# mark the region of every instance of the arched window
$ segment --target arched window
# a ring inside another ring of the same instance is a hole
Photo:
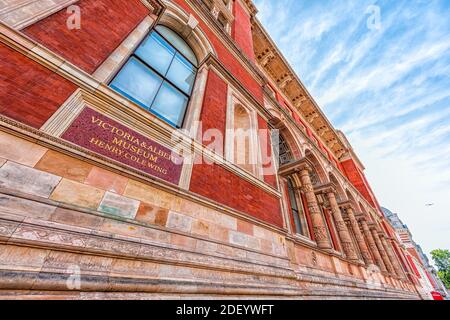
[[[300,208],[297,201],[297,197],[295,195],[295,190],[292,183],[291,179],[287,179],[288,189],[288,193],[291,211],[292,215],[293,215],[295,227],[295,231],[296,233],[301,235],[305,235],[300,217],[301,213]]]
[[[157,26],[144,40],[132,55],[124,66],[111,82],[110,86],[117,91],[126,96],[144,108],[178,128],[182,126],[189,100],[192,92],[197,71],[198,62],[194,53],[188,45],[180,36],[170,29],[164,26]]]
[[[234,153],[234,163],[250,173],[255,173],[256,160],[253,153],[254,146],[252,142],[252,128],[250,115],[246,109],[242,105],[236,104],[234,111]]]
[[[289,163],[293,160],[293,156],[288,144],[282,135],[279,135],[279,156],[278,154],[279,161],[279,165],[281,166],[285,164]]]

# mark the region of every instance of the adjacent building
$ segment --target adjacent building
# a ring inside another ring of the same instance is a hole
[[[256,17],[257,9],[250,0],[1,0],[0,13],[0,297],[9,298],[122,299],[192,297],[222,298],[251,297],[298,299],[413,299],[428,298],[418,288],[417,276],[407,260],[408,252],[382,211],[364,173],[364,167],[342,132],[334,128]]]
[[[382,211],[391,224],[394,228],[397,236],[401,243],[405,246],[406,250],[407,261],[409,262],[415,274],[423,289],[430,294],[434,291],[439,292],[443,297],[447,297],[448,295],[446,288],[440,279],[435,268],[430,263],[428,258],[424,253],[421,247],[413,239],[412,234],[406,224],[402,222],[397,213],[394,213],[388,209],[382,207]]]

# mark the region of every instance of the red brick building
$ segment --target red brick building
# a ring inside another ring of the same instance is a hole
[[[185,296],[220,297],[335,298],[418,299],[417,280],[405,259],[404,247],[397,241],[365,177],[363,167],[343,134],[334,129],[255,16],[257,10],[250,0],[47,0],[37,1],[4,0],[0,2],[0,297],[133,298],[165,298]]]

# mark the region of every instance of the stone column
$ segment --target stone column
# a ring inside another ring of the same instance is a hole
[[[401,268],[393,250],[390,244],[386,239],[386,237],[383,233],[381,236],[380,234],[380,238],[389,258],[392,265],[394,269],[396,275],[400,278],[402,278],[403,274],[401,270]]]
[[[372,235],[374,239],[379,252],[386,268],[388,273],[392,274],[393,276],[395,273],[392,264],[391,264],[383,245],[380,239],[378,230],[377,230],[376,226],[372,224],[370,227],[371,229]]]
[[[310,176],[311,168],[308,164],[302,164],[300,168],[300,177],[302,185],[302,190],[304,191],[307,202],[308,207],[310,214],[313,231],[315,240],[319,248],[324,249],[333,249],[327,232],[325,221],[318,205],[316,197]]]
[[[369,250],[360,229],[359,225],[357,221],[352,207],[351,206],[347,206],[346,208],[346,212],[352,229],[354,234],[359,248],[364,261],[367,265],[373,264],[373,261],[371,256],[370,255]]]
[[[380,253],[377,247],[374,239],[364,216],[360,220],[364,234],[369,244],[369,246],[376,263],[382,272],[387,272],[387,270]]]
[[[405,264],[406,271],[405,271],[407,279],[409,280],[410,284],[414,285],[417,284],[417,283],[414,272],[407,258],[405,246],[403,245],[397,247],[399,250]]]
[[[407,264],[402,255],[401,249],[398,245],[395,239],[391,238],[390,241],[391,244],[394,250],[394,252],[400,267],[402,271],[403,278],[406,279],[407,277],[407,272],[408,272],[406,264]]]
[[[359,258],[357,254],[347,226],[342,216],[342,213],[340,209],[333,189],[329,187],[329,189],[325,191],[333,216],[337,231],[345,254],[348,259],[354,261],[359,261]]]

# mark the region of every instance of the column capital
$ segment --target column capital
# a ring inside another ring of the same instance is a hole
[[[355,216],[357,220],[361,222],[363,221],[367,221],[366,215],[364,213],[360,212],[356,213],[355,212]]]
[[[373,230],[378,231],[377,228],[376,224],[375,223],[371,221],[367,221],[367,224],[370,230]]]
[[[353,207],[352,206],[352,205],[350,200],[344,200],[346,201],[342,201],[337,204],[341,207],[341,208],[345,210]]]
[[[288,176],[297,173],[302,173],[300,172],[307,170],[310,174],[313,170],[313,166],[307,158],[302,158],[302,159],[286,164],[280,167],[279,172],[280,176]]]
[[[324,183],[326,184],[321,184],[317,186],[315,186],[314,191],[316,195],[323,194],[329,196],[327,195],[331,193],[335,195],[336,195],[336,190],[333,184],[331,183]]]

